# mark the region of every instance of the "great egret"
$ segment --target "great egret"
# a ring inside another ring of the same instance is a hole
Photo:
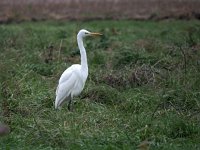
[[[56,109],[61,107],[64,101],[68,101],[68,109],[71,110],[71,106],[72,100],[74,96],[78,96],[84,88],[85,82],[88,76],[88,67],[87,60],[86,51],[83,44],[83,38],[87,36],[99,36],[103,34],[97,33],[93,33],[83,29],[79,31],[77,35],[77,40],[78,46],[80,50],[81,60],[81,64],[75,64],[70,67],[64,71],[59,80],[59,83],[57,88],[56,93],[55,107]]]

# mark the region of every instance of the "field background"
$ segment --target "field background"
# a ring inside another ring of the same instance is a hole
[[[16,0],[0,0],[0,22],[8,22],[30,20],[34,21],[39,20],[47,20],[51,19],[55,20],[80,20],[103,19],[140,19],[138,20],[155,19],[153,20],[166,19],[170,18],[183,19],[200,18],[200,0],[138,0]]]
[[[0,122],[6,124],[10,129],[10,133],[4,136],[0,136],[0,149],[32,149],[36,150],[69,149],[84,149],[88,150],[116,149],[123,150],[135,149],[146,150],[150,149],[161,150],[200,150],[200,144],[200,35],[199,6],[199,1],[169,0],[169,2],[153,0],[146,2],[142,1],[98,1],[90,0],[82,2],[76,1],[55,1],[51,0],[41,1],[21,1],[9,1],[1,0],[0,5],[1,10],[0,39]],[[54,109],[55,92],[59,78],[63,71],[71,65],[80,62],[80,56],[76,40],[76,34],[81,28],[103,33],[102,38],[88,38],[84,39],[88,57],[89,69],[89,76],[82,94],[75,99],[74,112],[69,112],[66,105],[59,111]]]

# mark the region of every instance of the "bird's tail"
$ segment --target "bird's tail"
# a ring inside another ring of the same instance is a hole
[[[54,106],[55,104],[55,109],[58,109],[58,105],[57,98],[55,99],[55,103]]]
[[[58,96],[56,96],[55,105],[55,109],[60,109],[60,108],[63,104],[65,100],[67,101],[71,99],[71,98],[70,94],[69,96],[61,97],[63,98],[58,98]]]
[[[55,102],[54,106],[55,104],[55,109],[58,109],[60,105],[63,100],[62,99],[64,98],[60,99],[59,99],[57,95],[55,101]]]

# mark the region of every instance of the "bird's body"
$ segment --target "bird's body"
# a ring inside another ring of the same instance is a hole
[[[56,92],[55,108],[60,108],[65,101],[69,101],[68,108],[70,111],[70,106],[73,98],[74,96],[78,96],[80,94],[84,87],[86,80],[88,76],[88,69],[87,60],[86,51],[83,45],[83,39],[85,36],[92,35],[102,35],[98,33],[92,33],[86,30],[80,30],[77,36],[77,40],[80,51],[81,57],[81,64],[75,64],[70,67],[64,71],[59,80],[59,83]]]
[[[58,87],[57,88],[56,93],[56,97],[55,108],[57,108],[62,105],[63,102],[66,101],[71,101],[74,96],[78,96],[80,94],[84,87],[86,79],[87,79],[88,73],[85,73],[85,75],[82,74],[81,65],[77,64],[76,64],[74,65],[73,65],[63,72],[63,73],[60,78]]]

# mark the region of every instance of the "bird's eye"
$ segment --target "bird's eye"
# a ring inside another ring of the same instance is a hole
[[[89,33],[85,32],[86,35]]]

